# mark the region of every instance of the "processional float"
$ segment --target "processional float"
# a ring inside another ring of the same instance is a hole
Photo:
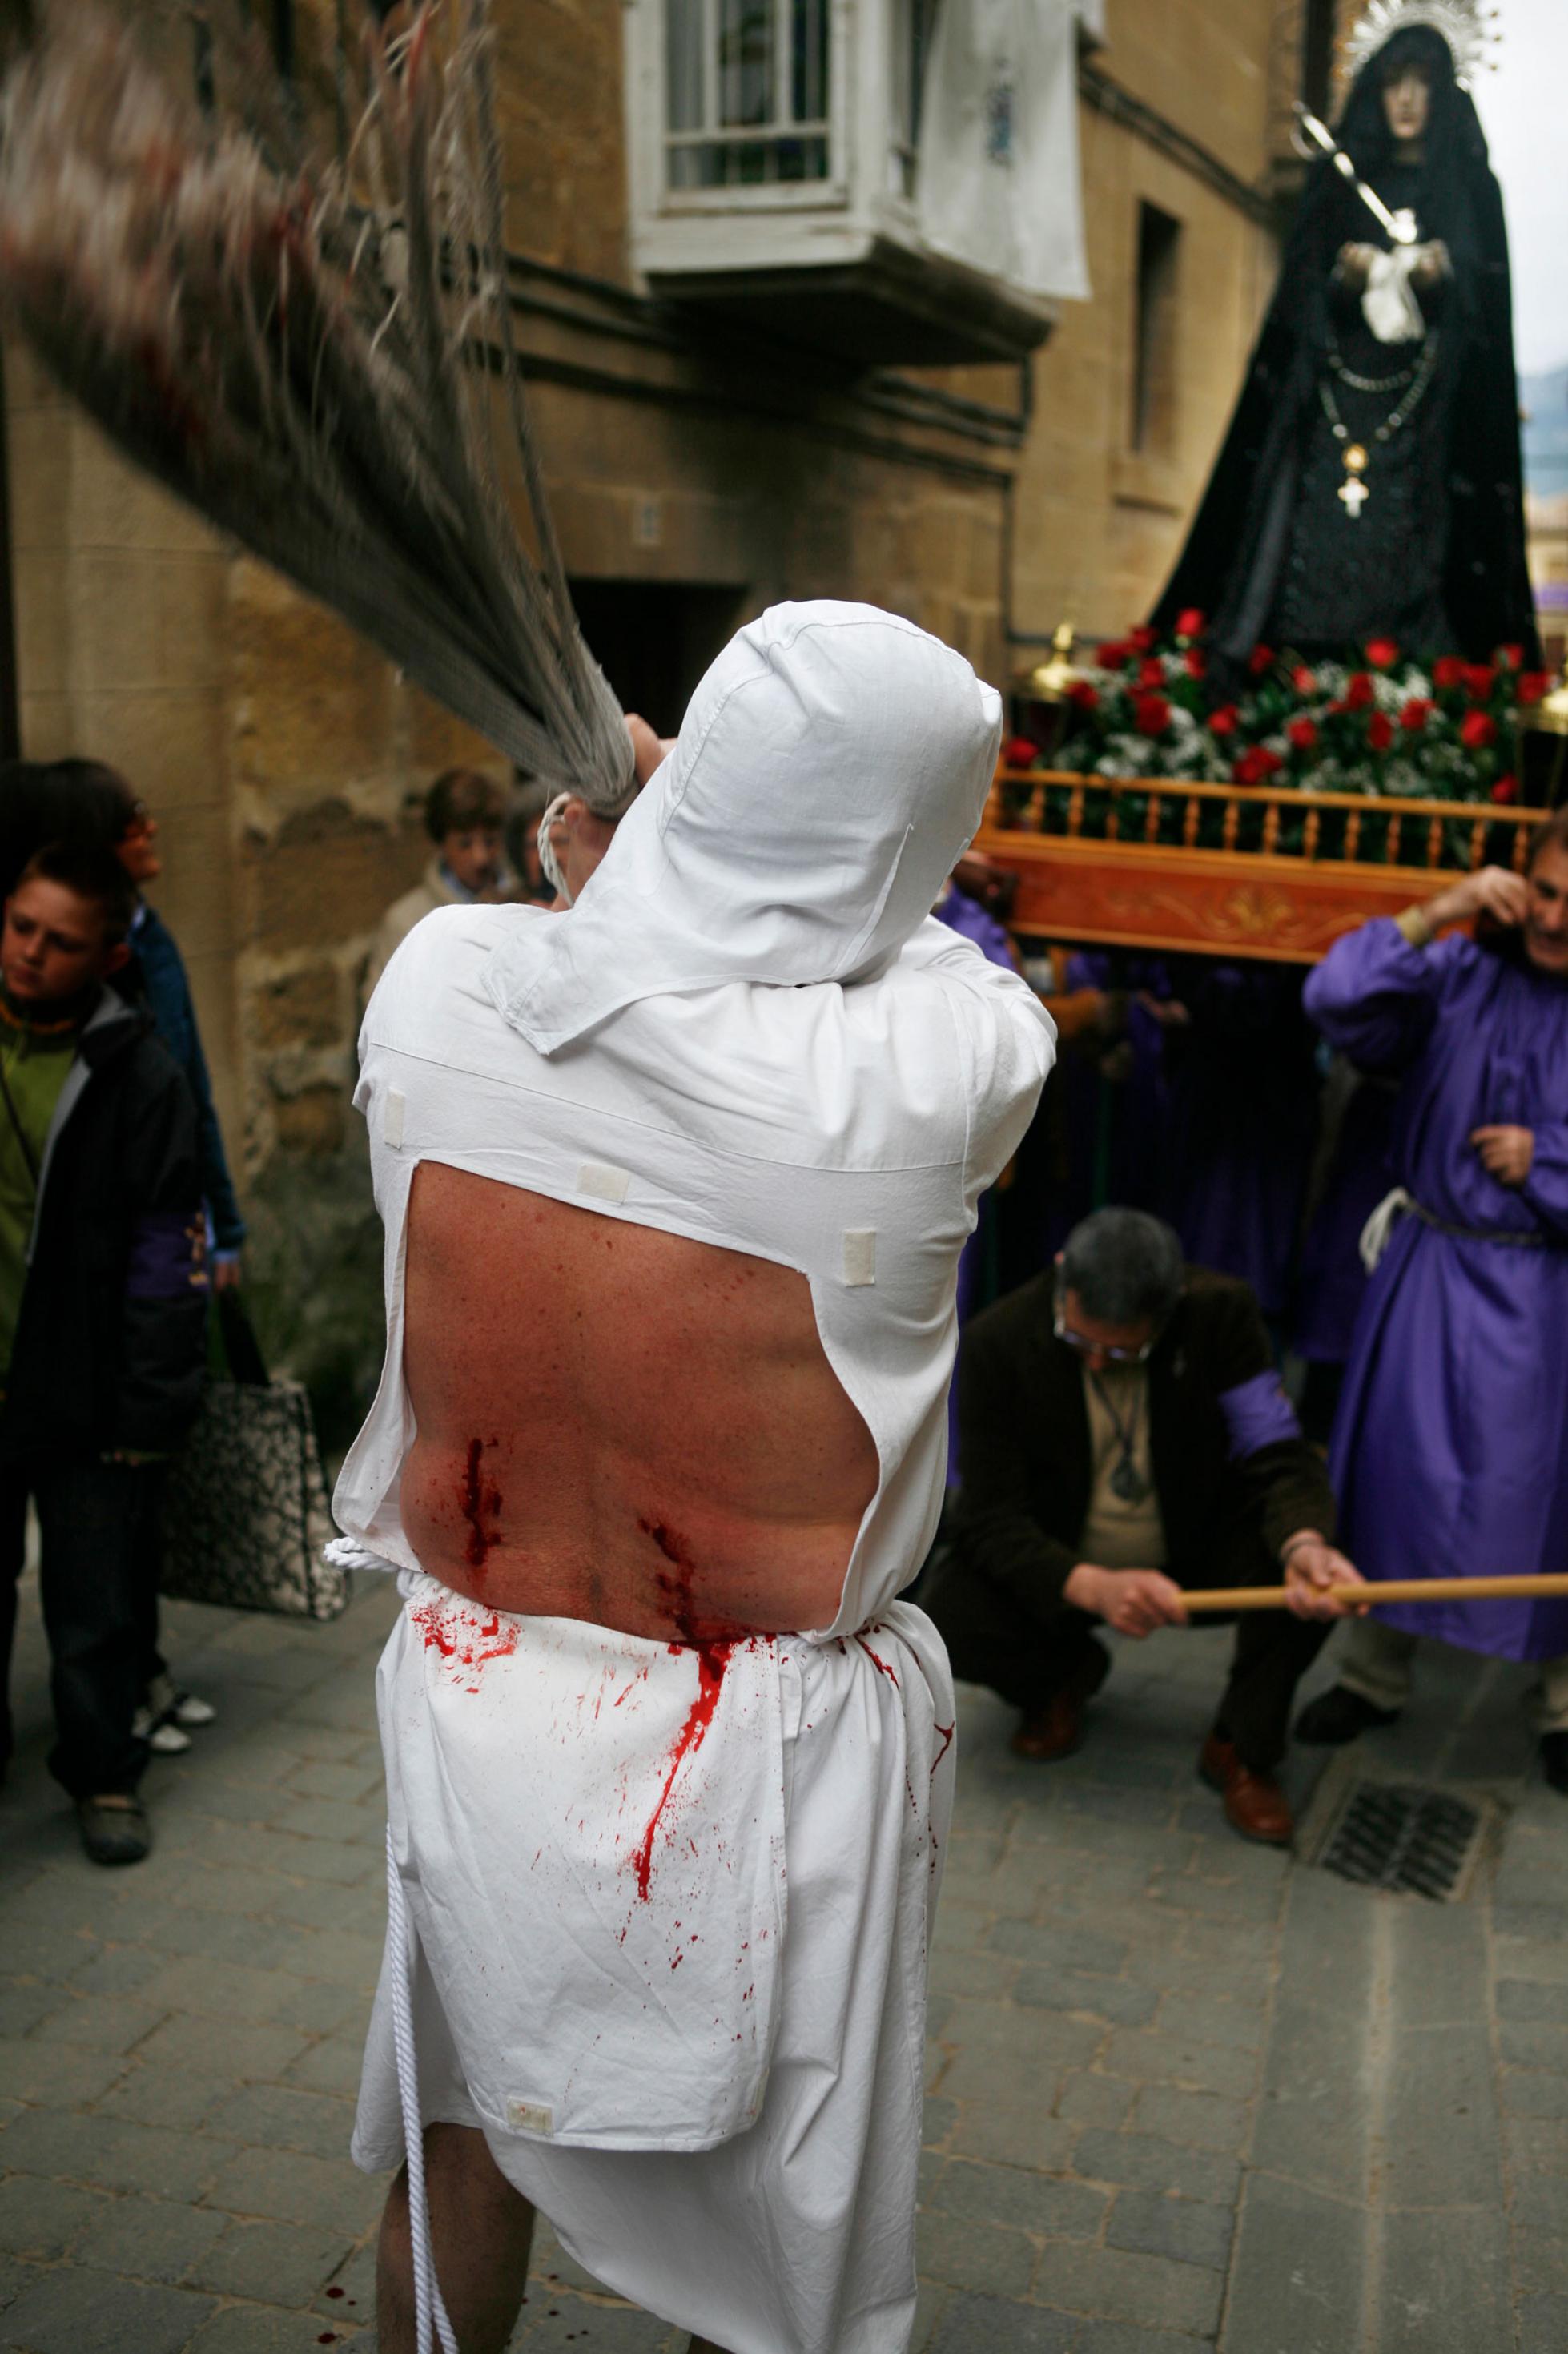
[[[1554,693],[1529,642],[1476,662],[1451,656],[1423,670],[1391,642],[1374,637],[1327,669],[1289,651],[1258,646],[1242,695],[1226,705],[1215,693],[1202,612],[1188,610],[1158,636],[1151,627],[1086,655],[1065,621],[1049,657],[1015,680],[1015,721],[975,847],[1012,878],[1010,920],[1015,930],[1049,940],[1301,963],[1317,960],[1341,933],[1432,896],[1483,863],[1524,869],[1532,835],[1562,792],[1568,750],[1568,671]],[[1386,451],[1427,398],[1442,337],[1416,311],[1391,331],[1387,375],[1356,376],[1342,363],[1331,324],[1319,383],[1296,389],[1315,419],[1319,400],[1344,473],[1336,493],[1350,531],[1379,495]],[[1493,34],[1478,0],[1372,0],[1344,44],[1348,75],[1359,75],[1394,35],[1420,26],[1446,42],[1459,89],[1467,92]],[[1409,207],[1388,204],[1319,116],[1298,106],[1299,150],[1340,179],[1390,249],[1376,266],[1404,302],[1421,230]],[[1359,439],[1339,413],[1337,387],[1385,396],[1387,411]],[[1521,639],[1534,638],[1523,585],[1521,521],[1512,595],[1500,600]]]

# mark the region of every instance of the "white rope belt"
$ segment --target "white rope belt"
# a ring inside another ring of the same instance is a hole
[[[1364,1225],[1359,1241],[1359,1252],[1368,1275],[1374,1273],[1389,1241],[1395,1220],[1407,1212],[1436,1231],[1459,1239],[1486,1241],[1516,1248],[1541,1249],[1552,1246],[1547,1236],[1541,1233],[1496,1228],[1471,1228],[1442,1220],[1402,1187],[1396,1186],[1381,1201]]]
[[[413,2025],[411,1991],[417,1948],[388,1825],[387,1839],[388,1931],[392,1978],[393,2031],[400,2102],[405,2134],[418,2354],[433,2354],[433,2338],[439,2334],[443,2354],[460,2354],[436,2274],[426,2189],[418,2064]]]
[[[340,1537],[329,1542],[323,1549],[323,1557],[328,1564],[344,1570],[370,1570],[397,1574],[397,1564],[366,1548],[355,1539]]]

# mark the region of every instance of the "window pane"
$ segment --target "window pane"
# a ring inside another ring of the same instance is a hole
[[[773,119],[772,0],[718,0],[720,122],[728,125],[765,124]]]
[[[703,0],[666,0],[666,80],[668,128],[674,131],[699,129],[703,124]],[[689,185],[673,175],[672,186]]]
[[[795,121],[804,122],[823,121],[827,112],[828,58],[828,0],[792,0],[792,116]]]
[[[822,180],[828,176],[827,140],[820,136],[746,141],[705,141],[673,149],[669,160],[669,185],[672,190],[689,191]]]

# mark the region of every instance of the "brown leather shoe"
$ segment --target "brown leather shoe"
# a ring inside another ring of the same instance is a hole
[[[1014,1755],[1032,1762],[1055,1762],[1074,1753],[1082,1743],[1084,1728],[1084,1699],[1069,1690],[1059,1691],[1043,1708],[1025,1712],[1010,1744]]]
[[[1199,1756],[1200,1777],[1222,1793],[1226,1819],[1241,1836],[1264,1843],[1288,1847],[1294,1837],[1294,1819],[1283,1793],[1274,1779],[1251,1770],[1239,1759],[1234,1744],[1210,1733]]]

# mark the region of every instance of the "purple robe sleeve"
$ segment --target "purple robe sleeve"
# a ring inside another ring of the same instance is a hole
[[[1367,1071],[1394,1071],[1415,1058],[1430,1034],[1453,958],[1451,943],[1428,950],[1412,947],[1392,918],[1376,917],[1337,940],[1306,981],[1302,1000],[1308,1016],[1330,1041]]]
[[[1520,1196],[1553,1235],[1568,1237],[1568,1120],[1551,1120],[1533,1125],[1534,1146],[1530,1172],[1520,1190]]]
[[[1226,1424],[1231,1461],[1240,1461],[1270,1446],[1301,1439],[1300,1425],[1277,1373],[1270,1368],[1221,1393],[1219,1402]]]

